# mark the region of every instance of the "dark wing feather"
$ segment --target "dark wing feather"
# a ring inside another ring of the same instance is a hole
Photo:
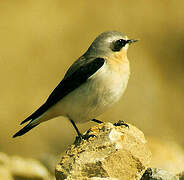
[[[67,73],[64,78],[53,91],[45,103],[37,110],[31,115],[27,118],[20,124],[22,124],[30,120],[33,120],[39,117],[40,116],[65,96],[75,89],[79,87],[79,86],[87,81],[87,79],[100,69],[104,64],[105,60],[104,58],[94,58],[96,59],[91,59],[91,60],[85,63],[85,61],[84,59],[82,60],[83,62],[81,66],[77,69],[71,73],[72,70],[71,68],[71,71],[68,71],[68,75]]]

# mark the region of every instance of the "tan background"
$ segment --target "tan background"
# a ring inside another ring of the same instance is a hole
[[[96,0],[90,1],[85,0],[77,1],[47,0],[42,1],[38,0],[34,1],[30,0],[0,0],[0,114],[0,150],[12,154],[17,154],[29,157],[39,157],[49,153],[50,154],[57,155],[73,142],[76,134],[71,125],[65,118],[59,118],[45,123],[36,128],[24,136],[13,140],[11,136],[20,128],[19,123],[40,106],[63,77],[64,74],[71,63],[84,53],[95,37],[104,31],[111,30],[118,30],[133,38],[139,38],[140,42],[131,47],[128,54],[131,64],[132,73],[127,90],[120,102],[98,119],[112,122],[122,119],[137,126],[148,136],[154,135],[161,138],[173,140],[184,146],[184,52],[184,1],[180,0],[176,1],[162,0],[149,1],[145,0],[131,0],[127,1],[123,0],[103,1]],[[95,123],[87,123],[78,126],[83,132]]]

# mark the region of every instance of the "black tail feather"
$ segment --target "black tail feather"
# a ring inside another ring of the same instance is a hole
[[[31,125],[30,123],[28,124],[15,134],[14,133],[13,138],[18,137],[16,136],[21,136],[28,132],[29,131],[33,128],[37,126],[38,125],[40,124]]]
[[[30,120],[33,120],[37,118],[42,115],[42,114],[48,110],[49,107],[46,103],[44,104],[32,114],[19,124],[21,125],[25,123]]]

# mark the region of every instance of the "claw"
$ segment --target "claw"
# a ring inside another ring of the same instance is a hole
[[[76,146],[80,144],[82,140],[89,140],[89,138],[94,137],[96,137],[96,135],[90,134],[92,135],[87,134],[83,135],[82,134],[79,136],[77,136],[74,143]]]
[[[102,124],[104,122],[96,119],[92,119],[92,121],[97,123]]]
[[[114,126],[124,126],[129,128],[129,125],[124,122],[123,120],[120,120],[116,123],[114,123]]]

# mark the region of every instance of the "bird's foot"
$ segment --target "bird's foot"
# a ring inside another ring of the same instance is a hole
[[[123,120],[120,120],[116,123],[114,123],[114,126],[124,126],[129,128],[129,125],[124,122]]]
[[[91,135],[87,133],[83,135],[81,134],[77,136],[74,143],[76,146],[80,144],[82,140],[89,140],[89,138],[93,137],[92,138],[97,136],[92,134]]]
[[[96,119],[92,119],[92,121],[97,123],[102,124],[104,122]]]

